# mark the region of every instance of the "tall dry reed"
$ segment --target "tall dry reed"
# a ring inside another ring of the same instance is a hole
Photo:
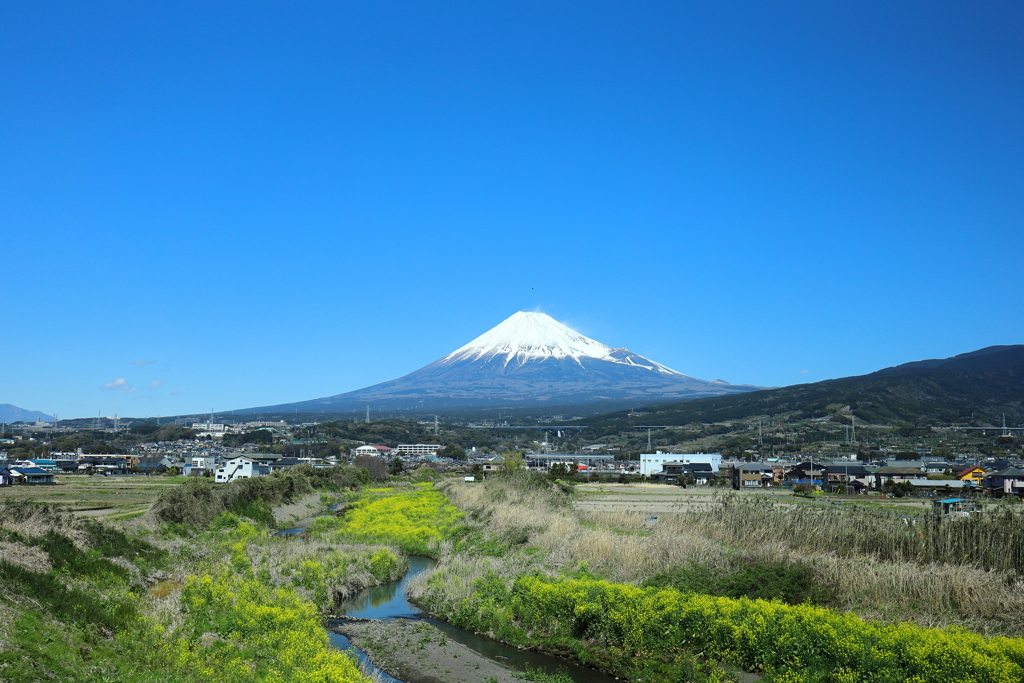
[[[495,478],[481,484],[448,483],[443,489],[453,502],[490,533],[499,536],[515,531],[526,534],[525,546],[542,549],[541,561],[518,552],[492,558],[452,552],[452,543],[444,544],[438,578],[430,590],[425,575],[410,588],[414,598],[432,592],[431,601],[443,596],[450,605],[469,595],[473,581],[490,574],[509,580],[522,573],[539,569],[555,574],[585,566],[590,572],[615,582],[638,583],[660,572],[696,564],[727,572],[744,563],[803,564],[811,569],[816,581],[828,588],[834,607],[889,622],[911,620],[927,626],[961,625],[985,633],[1024,634],[1024,588],[1015,574],[977,562],[952,562],[955,548],[974,547],[964,531],[978,525],[935,531],[922,525],[910,525],[897,518],[873,517],[849,510],[836,511],[747,502],[728,495],[702,508],[689,506],[673,513],[660,513],[655,523],[643,511],[577,512],[554,490],[519,486]],[[993,552],[982,556],[998,566],[1010,565]],[[987,526],[990,539],[998,536],[993,526]]]

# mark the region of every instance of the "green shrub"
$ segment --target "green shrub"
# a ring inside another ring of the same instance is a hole
[[[778,600],[791,604],[809,603],[824,604],[830,599],[828,590],[815,582],[812,570],[804,564],[772,563],[757,561],[743,564],[725,571],[696,564],[672,569],[655,575],[642,584],[647,587],[672,588],[685,593],[695,593],[733,598],[747,597],[753,599]]]
[[[194,477],[161,494],[154,506],[154,511],[158,519],[165,522],[204,527],[225,510],[268,525],[273,523],[270,507],[280,503],[291,502],[298,497],[319,489],[338,491],[344,488],[354,488],[370,483],[371,479],[365,469],[348,466],[341,466],[319,469],[303,464],[291,468],[285,472],[272,472],[269,476],[237,480],[220,486]]]

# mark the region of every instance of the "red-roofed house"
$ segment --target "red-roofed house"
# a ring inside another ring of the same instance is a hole
[[[985,476],[985,472],[980,466],[973,466],[964,470],[957,474],[958,479],[967,483],[972,486],[981,484]]]

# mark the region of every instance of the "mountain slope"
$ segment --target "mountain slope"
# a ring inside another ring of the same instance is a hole
[[[309,401],[236,411],[240,413],[270,412],[283,410],[305,412],[340,412],[358,410],[370,403],[385,404],[388,410],[511,405],[571,405],[603,401],[634,400],[648,403],[661,400],[678,400],[753,390],[757,387],[731,385],[720,380],[710,381],[693,378],[623,348],[613,348],[574,331],[543,313],[518,312],[484,334],[442,358],[401,378],[355,391]]]
[[[991,347],[945,359],[918,361],[880,370],[870,374],[722,397],[702,399],[680,404],[656,406],[641,416],[613,413],[582,420],[600,429],[622,429],[634,424],[680,425],[696,422],[715,422],[756,416],[798,412],[804,417],[823,416],[830,405],[849,406],[856,417],[866,422],[892,424],[998,424],[1003,413],[1015,422],[1024,418],[1024,345]]]
[[[20,408],[11,404],[0,404],[0,422],[4,422],[9,423],[19,421],[27,422],[46,421],[52,421],[53,417],[39,411],[31,411]]]

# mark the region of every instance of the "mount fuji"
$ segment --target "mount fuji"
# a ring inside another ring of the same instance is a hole
[[[343,412],[363,409],[368,403],[383,404],[390,410],[502,406],[562,406],[611,401],[665,402],[759,390],[752,385],[734,385],[720,380],[708,381],[691,377],[623,348],[613,348],[581,334],[541,312],[518,312],[451,354],[403,377],[355,391],[309,401],[236,411],[240,413],[273,412]]]

